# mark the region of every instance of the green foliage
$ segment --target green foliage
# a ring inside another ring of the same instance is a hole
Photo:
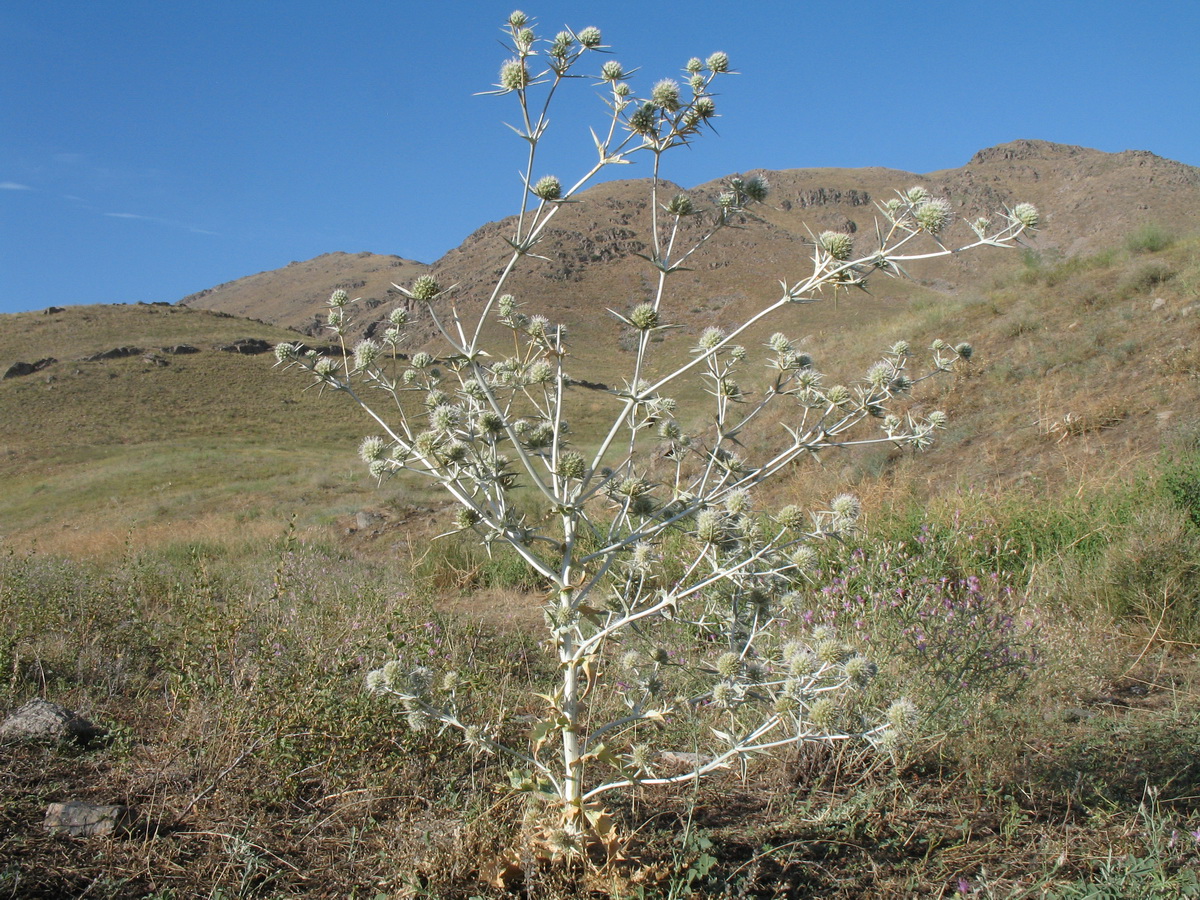
[[[1154,259],[1138,265],[1134,268],[1123,278],[1118,287],[1118,292],[1122,297],[1127,298],[1143,295],[1151,291],[1175,277],[1175,271],[1168,263],[1162,260]]]
[[[1125,241],[1126,249],[1135,254],[1159,252],[1168,248],[1175,242],[1175,235],[1160,225],[1151,223],[1147,223],[1139,227],[1128,235]]]
[[[1181,444],[1176,459],[1166,462],[1162,478],[1162,484],[1167,494],[1188,517],[1193,526],[1200,529],[1200,437]]]
[[[848,633],[885,669],[882,689],[910,697],[931,730],[955,733],[987,704],[1002,696],[1006,702],[1019,703],[1038,658],[1039,638],[1029,619],[1028,600],[1018,592],[1020,555],[1012,546],[983,545],[989,540],[957,522],[953,528],[934,528],[924,523],[909,539],[896,543],[871,540],[836,546],[809,578],[819,592],[806,616],[835,625],[841,632]]]

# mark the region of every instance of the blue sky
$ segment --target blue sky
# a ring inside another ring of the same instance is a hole
[[[386,252],[432,262],[480,225],[514,210],[522,148],[501,123],[515,114],[509,99],[474,96],[493,82],[505,54],[497,42],[510,6],[487,2],[354,2],[49,0],[6,3],[0,31],[0,313],[78,303],[174,300],[219,283],[334,250]],[[622,64],[641,67],[635,88],[675,74],[689,57],[724,49],[740,76],[724,80],[718,102],[720,134],[678,154],[669,176],[687,186],[749,168],[882,165],[921,173],[964,164],[977,149],[1017,138],[1038,138],[1114,151],[1138,148],[1200,166],[1200,0],[1142,3],[1129,0],[782,2],[729,3],[610,0],[604,3],[551,2],[521,5],[548,32],[596,24]],[[545,169],[566,179],[589,157],[587,126],[604,112],[595,90],[581,83],[553,124],[556,140]],[[627,166],[613,176],[645,174]]]

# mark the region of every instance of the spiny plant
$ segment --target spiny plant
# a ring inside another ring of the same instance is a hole
[[[755,491],[806,455],[858,443],[925,448],[947,416],[905,412],[904,400],[916,384],[970,357],[970,345],[934,341],[924,365],[906,342],[895,343],[855,384],[831,384],[786,334],[776,333],[755,350],[741,342],[786,308],[819,300],[824,289],[864,288],[873,275],[899,276],[909,262],[988,247],[1009,247],[1038,224],[1038,210],[1025,202],[968,223],[972,239],[950,244],[950,203],[916,186],[881,204],[873,241],[832,230],[815,235],[805,273],[782,281],[779,296],[730,329],[706,328],[681,364],[658,349],[678,335],[667,285],[711,239],[768,198],[764,177],[732,177],[711,201],[669,188],[661,175],[666,154],[699,140],[716,117],[715,83],[733,72],[725,52],[688,60],[680,78],[664,78],[639,94],[594,27],[541,37],[525,13],[514,12],[503,27],[509,53],[492,92],[516,104],[526,159],[507,261],[487,296],[466,298],[428,274],[397,290],[435,325],[443,350],[401,354],[409,311],[396,308],[380,338],[348,343],[352,299],[340,289],[329,300],[326,326],[342,343],[339,355],[281,343],[276,358],[362,406],[382,433],[363,440],[358,452],[376,478],[404,475],[430,479],[458,502],[454,530],[471,534],[487,548],[507,544],[551,587],[543,617],[558,669],[556,689],[533,699],[545,708],[524,742],[505,740],[501,721],[489,720],[459,674],[393,660],[369,675],[368,689],[397,699],[413,728],[450,728],[476,752],[504,754],[517,762],[512,783],[540,798],[545,810],[543,838],[554,856],[572,856],[592,838],[612,838],[602,796],[632,786],[689,783],[755,755],[802,742],[864,737],[885,748],[895,744],[916,713],[905,699],[874,713],[857,700],[876,668],[825,626],[805,630],[792,613],[818,541],[853,530],[861,508],[851,495],[810,514],[792,505],[771,513],[755,509]],[[593,445],[576,443],[570,425],[582,378],[568,372],[570,339],[565,325],[526,310],[506,288],[515,269],[537,251],[554,217],[603,171],[649,156],[648,264],[656,274],[652,298],[611,314],[635,338],[623,386],[609,389],[612,418]],[[552,103],[593,62],[608,114],[593,133],[595,158],[573,182],[539,172],[538,161]],[[700,381],[704,399],[686,410],[672,396],[688,378]],[[752,459],[749,445],[770,447]]]

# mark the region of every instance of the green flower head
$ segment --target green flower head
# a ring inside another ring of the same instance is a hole
[[[845,261],[850,259],[853,253],[853,240],[850,235],[835,231],[824,231],[818,237],[818,245],[833,259],[839,261]]]
[[[440,293],[441,289],[439,284],[435,278],[431,275],[426,274],[420,276],[414,280],[410,292],[415,299],[423,301],[431,301]]]
[[[705,64],[710,71],[716,73],[724,73],[729,71],[729,59],[726,53],[722,52],[716,52],[709,56]]]
[[[539,198],[546,201],[555,201],[561,199],[562,195],[562,186],[560,180],[556,177],[552,175],[546,175],[539,179],[533,187],[532,192]]]

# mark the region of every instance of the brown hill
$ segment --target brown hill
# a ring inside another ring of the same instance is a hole
[[[295,261],[282,268],[263,272],[219,285],[188,296],[179,301],[179,305],[222,312],[312,333],[314,318],[334,289],[341,288],[362,299],[368,309],[386,301],[392,282],[405,284],[429,269],[428,265],[399,257],[365,252],[356,253],[332,252],[301,262]]]
[[[678,312],[684,324],[708,323],[724,306],[763,302],[781,279],[799,276],[807,262],[809,233],[831,228],[858,234],[864,247],[872,238],[877,204],[898,190],[919,183],[950,200],[961,217],[972,216],[1026,200],[1042,209],[1044,226],[1036,247],[1048,261],[1113,246],[1140,223],[1168,224],[1182,234],[1200,229],[1200,170],[1144,151],[1111,153],[1035,140],[1020,140],[979,151],[964,167],[921,175],[887,168],[765,170],[773,189],[768,205],[741,229],[725,231],[707,248],[697,270],[676,279],[675,295],[694,297]],[[482,302],[507,258],[510,219],[482,226],[431,266],[392,256],[334,253],[232,282],[181,300],[182,304],[246,316],[315,333],[322,303],[338,286],[363,299],[359,329],[381,320],[400,297],[389,285],[405,283],[431,269],[444,284],[456,284],[461,304]],[[600,183],[559,212],[538,251],[548,260],[531,260],[517,270],[508,288],[536,309],[569,322],[586,295],[588,311],[626,307],[644,298],[649,286],[647,265],[637,255],[647,247],[648,205],[645,180]],[[924,287],[944,291],[982,273],[1013,265],[1013,254],[984,253],[926,265],[914,273]],[[903,298],[921,293],[919,286],[887,282],[887,297]],[[719,180],[690,190],[696,201],[707,201],[722,188]],[[421,344],[430,332],[416,325],[412,337]]]

